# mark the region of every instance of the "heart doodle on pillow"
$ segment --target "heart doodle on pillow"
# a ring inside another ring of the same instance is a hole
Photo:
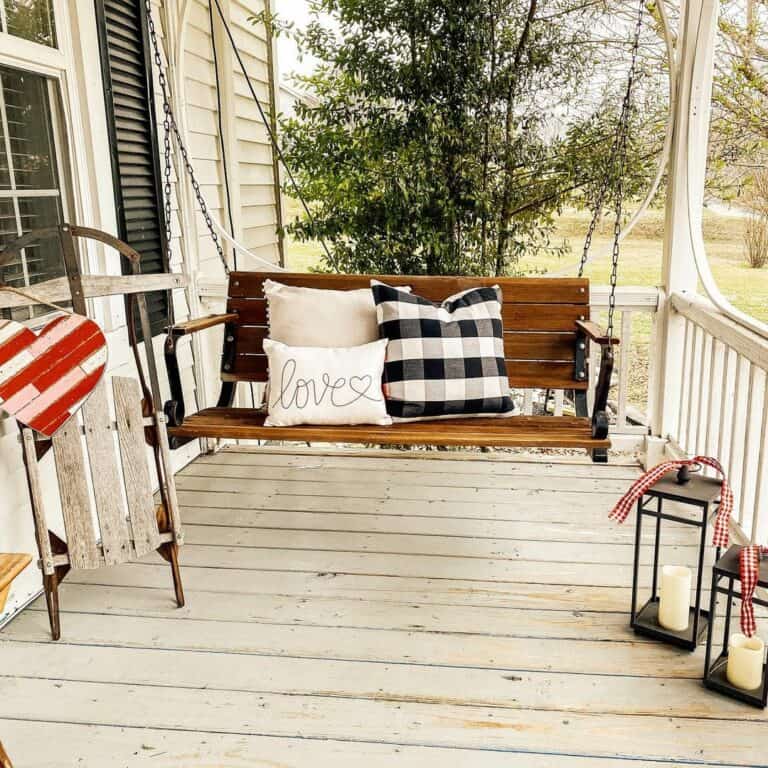
[[[98,325],[86,317],[73,314],[55,318],[37,334],[17,321],[0,320],[0,408],[22,423],[49,438],[74,415],[96,386],[104,374],[107,358],[107,341]]]

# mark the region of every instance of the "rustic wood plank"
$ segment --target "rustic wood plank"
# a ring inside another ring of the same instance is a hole
[[[576,340],[575,333],[519,332],[504,334],[504,344],[505,356],[510,363],[520,360],[549,361],[567,361],[573,366]],[[237,372],[241,370],[246,373],[252,370],[247,364],[250,357],[263,355],[263,340],[269,337],[269,330],[267,326],[256,326],[240,325],[235,328],[236,354],[233,363],[233,371]],[[194,323],[194,331],[206,317]],[[190,323],[183,324],[183,328],[188,328]],[[227,317],[238,318],[234,314]],[[510,370],[510,377],[515,373]]]
[[[263,439],[328,442],[333,443],[367,443],[397,445],[429,445],[482,446],[552,448],[579,448],[610,447],[610,440],[596,440],[592,438],[590,420],[573,417],[519,416],[501,419],[481,418],[451,420],[449,429],[444,421],[404,423],[383,427],[368,425],[322,427],[318,426],[274,427],[263,427],[265,415],[246,408],[209,408],[186,418],[182,426],[171,428],[168,432],[177,437],[214,437],[234,439]],[[554,378],[551,386],[563,386],[562,375],[556,382]],[[537,386],[549,386],[539,381]],[[566,365],[554,363],[553,367]]]
[[[566,562],[575,549],[572,541],[529,541],[518,539],[495,539],[454,536],[400,534],[389,531],[376,533],[364,532],[322,531],[295,528],[286,531],[266,528],[244,528],[228,526],[191,526],[187,532],[186,544],[193,546],[215,546],[243,549],[280,549],[288,553],[296,550],[419,555],[508,560],[521,560],[558,563]],[[632,563],[634,547],[632,542],[618,543],[611,542],[595,546],[590,555],[590,562],[605,564]],[[687,546],[665,545],[659,550],[662,562],[694,567],[698,559],[698,547],[693,543]],[[642,565],[652,565],[654,552],[649,545],[642,549],[640,561]],[[715,550],[710,548],[705,562],[708,568],[714,561]],[[252,557],[257,562],[261,553],[253,552]]]
[[[400,631],[396,630],[348,628],[343,626],[305,626],[261,624],[257,630],[250,622],[179,620],[174,618],[113,615],[105,622],[103,616],[87,613],[69,615],[65,641],[77,645],[99,645],[249,655],[265,655],[328,659],[345,659],[362,661],[509,670],[546,670],[576,674],[622,674],[631,676],[701,679],[702,659],[694,655],[682,656],[671,647],[635,640],[629,632],[626,643],[545,637],[524,637]],[[3,631],[6,639],[41,642],[47,640],[47,618],[41,611],[26,611]]]
[[[609,676],[583,676],[544,671],[513,673],[498,669],[464,669],[413,664],[387,666],[356,661],[249,656],[240,660],[222,653],[214,656],[195,651],[176,655],[174,665],[167,665],[167,652],[150,649],[95,647],[88,656],[76,645],[7,642],[2,646],[4,656],[17,675],[32,678],[57,678],[68,681],[145,686],[160,683],[177,688],[260,693],[281,692],[291,695],[316,695],[339,698],[496,707],[507,709],[531,709],[586,713],[632,715],[656,715],[659,700],[664,698],[669,718],[726,718],[767,723],[768,715],[760,710],[746,708],[732,700],[700,696],[698,680],[666,678],[635,678],[631,697]],[[585,688],[591,688],[592,696],[584,697]]]
[[[263,281],[270,278],[283,284],[324,289],[345,290],[369,288],[371,279],[375,279],[397,286],[412,286],[413,292],[432,301],[441,301],[451,295],[474,287],[500,285],[504,302],[517,303],[589,304],[589,280],[585,278],[527,278],[438,276],[345,275],[320,273],[254,272],[231,272],[228,295],[235,298],[263,298]]]
[[[127,275],[81,275],[84,298],[91,298],[185,288],[189,279],[181,273],[159,273],[157,274]],[[71,290],[67,277],[60,277],[40,283],[35,283],[34,292],[36,298],[56,303],[64,302],[71,299]],[[15,294],[0,292],[0,309],[32,306],[40,302]]]
[[[106,383],[103,379],[92,393],[82,410],[83,423],[90,466],[90,474],[99,524],[101,544],[106,565],[113,565],[127,560],[134,553],[127,523],[127,514],[122,488],[122,481],[118,470],[116,450],[107,394]]]
[[[513,503],[524,498],[542,496],[556,500],[561,498],[564,507],[572,497],[582,506],[604,507],[606,520],[613,505],[627,488],[623,481],[606,481],[604,489],[598,480],[574,479],[568,482],[569,490],[559,493],[557,488],[546,489],[546,480],[522,478],[509,490],[480,486],[448,487],[440,485],[415,484],[401,485],[396,477],[380,476],[367,482],[350,482],[346,479],[320,482],[314,478],[304,478],[300,472],[292,477],[262,479],[249,477],[248,469],[230,468],[213,469],[208,465],[198,473],[188,470],[178,477],[179,488],[199,490],[222,490],[265,496],[275,494],[296,496],[339,497],[382,499],[398,499],[444,501],[464,501],[473,504]]]
[[[330,448],[298,446],[252,446],[243,444],[236,446],[225,446],[216,453],[202,455],[196,459],[196,464],[228,464],[232,466],[251,466],[265,468],[324,468],[349,470],[352,462],[357,471],[381,471],[398,473],[402,482],[407,482],[414,472],[427,478],[438,474],[442,479],[455,474],[475,476],[475,482],[523,476],[541,477],[544,471],[548,477],[594,477],[595,466],[588,458],[567,455],[548,457],[498,451],[487,453],[468,451],[440,452],[419,450]],[[640,475],[641,467],[635,459],[622,464],[613,462],[600,467],[600,478],[632,481]]]
[[[180,477],[245,479],[255,481],[273,482],[280,487],[289,487],[294,483],[345,484],[354,496],[359,486],[373,487],[384,489],[392,486],[392,481],[388,482],[385,473],[380,470],[352,469],[310,466],[278,468],[231,464],[227,462],[196,462],[181,470]],[[500,498],[509,490],[541,490],[552,489],[546,477],[538,476],[496,477],[490,476],[466,475],[458,472],[435,475],[428,473],[412,473],[410,478],[397,473],[397,486],[433,488],[493,489]],[[585,477],[569,477],[567,483],[569,491],[581,491],[589,493],[616,493],[617,497],[629,487],[630,483],[624,479]],[[222,489],[228,485],[222,482]]]
[[[445,517],[438,518],[415,515],[357,514],[324,511],[314,512],[270,509],[248,510],[227,509],[223,511],[205,507],[185,506],[182,513],[192,535],[190,540],[193,544],[205,535],[204,530],[216,526],[247,531],[269,529],[285,531],[301,530],[370,533],[411,534],[419,536],[461,537],[477,540],[489,540],[539,542],[565,542],[574,546],[587,543],[596,545],[633,543],[635,534],[634,526],[568,521],[491,520],[479,518]],[[671,526],[664,534],[665,544],[694,548],[698,546],[695,534],[689,527]],[[642,540],[646,544],[652,543],[653,529],[645,526]]]
[[[95,568],[100,566],[102,561],[94,529],[87,477],[88,470],[86,466],[78,417],[76,416],[59,429],[52,439],[58,485],[65,528],[69,559],[73,568]]]
[[[327,572],[295,572],[262,570],[256,579],[251,571],[226,568],[212,569],[187,566],[185,570],[185,580],[191,590],[230,595],[254,595],[315,596],[327,598],[352,598],[364,600],[427,605],[461,605],[527,609],[626,612],[630,603],[630,586],[540,584],[478,581],[392,575],[350,574]],[[117,566],[106,570],[75,573],[67,583],[122,587],[137,587],[163,591],[162,597],[167,599],[167,568],[159,562]]]
[[[390,768],[394,763],[400,768],[435,768],[450,765],[460,768],[553,768],[552,752],[541,754],[476,749],[457,751],[435,746],[412,746],[376,741],[359,741],[238,735],[145,728],[140,729],[55,722],[7,720],[0,719],[0,727],[7,736],[9,750],[24,757],[27,768],[50,767],[50,744],[55,743],[61,754],[71,755],[83,765],[97,765],[101,768],[122,768],[133,765],[138,755],[154,764],[168,768],[210,768],[225,756],[227,768],[266,768],[279,765],[283,768],[359,768],[360,764],[372,768]],[[600,759],[599,768],[665,768],[670,763],[639,760]],[[559,755],[557,761],[558,768],[596,768],[592,757]],[[701,763],[686,763],[687,768],[706,768]]]
[[[152,487],[147,461],[147,450],[144,442],[143,419],[141,408],[141,395],[138,382],[132,379],[115,376],[112,380],[119,443],[122,460],[124,482],[135,552],[138,557],[159,547],[160,539],[155,513],[155,506],[151,491]]]
[[[364,601],[352,596],[330,598],[312,596],[227,593],[226,600],[219,600],[212,591],[192,591],[190,605],[181,611],[176,609],[165,590],[132,587],[110,588],[100,584],[68,583],[64,592],[67,610],[79,614],[155,617],[183,620],[270,624],[429,633],[454,633],[468,636],[546,638],[644,643],[653,641],[634,635],[629,631],[627,610],[630,598],[616,611],[592,610],[585,601],[578,612],[552,599],[546,608],[491,607],[484,605],[455,605],[435,602],[421,603],[380,599],[375,596]],[[38,600],[31,608],[36,611],[45,611],[44,601]]]
[[[254,697],[250,692],[206,691],[204,699],[195,691],[159,686],[122,686],[87,683],[64,683],[19,678],[11,683],[0,679],[0,717],[54,719],[64,711],[75,722],[133,727],[178,728],[236,734],[255,733],[285,737],[344,738],[353,732],[358,740],[377,740],[418,746],[427,743],[458,748],[491,748],[522,752],[535,751],[552,753],[554,747],[566,754],[637,758],[678,761],[696,753],[703,762],[754,765],[760,759],[765,723],[690,719],[683,726],[673,718],[657,716],[588,715],[556,712],[397,702],[352,700],[329,697],[305,697],[259,694],[257,723],[253,718]],[[708,739],[698,736],[705,730]],[[632,745],[626,740],[631,732]]]

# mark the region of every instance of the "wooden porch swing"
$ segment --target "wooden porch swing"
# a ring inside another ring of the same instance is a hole
[[[170,326],[165,355],[172,398],[165,405],[172,448],[196,438],[263,439],[371,444],[587,449],[595,462],[607,462],[609,420],[607,406],[617,340],[612,334],[622,210],[622,178],[626,158],[631,102],[644,4],[639,2],[633,40],[632,61],[607,171],[597,192],[577,278],[512,279],[506,278],[303,274],[231,271],[196,177],[174,115],[149,1],[147,0],[149,36],[154,52],[165,118],[165,168],[170,168],[171,136],[175,141],[228,280],[226,312]],[[510,387],[572,390],[576,416],[522,416],[508,419],[472,418],[395,424],[391,426],[320,426],[264,427],[266,414],[262,409],[233,407],[237,382],[267,382],[267,359],[261,343],[270,335],[263,284],[267,277],[294,286],[348,290],[369,287],[372,277],[393,285],[411,285],[416,293],[437,303],[449,295],[478,285],[500,285],[503,296],[502,319]],[[183,394],[177,352],[179,339],[219,325],[225,326],[220,373],[222,385],[217,405],[188,415]],[[607,332],[591,321],[589,281],[583,277],[593,234],[611,187],[613,170],[615,174],[613,193],[616,212]],[[224,14],[216,1],[220,19],[275,150],[307,213],[311,217],[246,69]],[[596,380],[589,368],[590,343],[601,348],[600,370]],[[587,411],[590,382],[595,381],[592,412]],[[166,188],[166,220],[170,222],[170,199]]]
[[[398,423],[391,425],[264,427],[265,411],[233,407],[237,382],[266,382],[268,378],[267,360],[261,342],[270,335],[262,284],[267,277],[294,286],[342,290],[369,287],[371,276],[234,272],[230,273],[226,313],[177,324],[170,329],[166,344],[166,362],[172,397],[165,408],[173,448],[195,438],[263,439],[393,445],[419,445],[587,449],[595,461],[606,462],[609,445],[607,403],[614,357],[612,346],[617,343],[589,319],[589,280],[581,278],[539,279],[409,276],[375,276],[390,284],[412,286],[415,293],[438,302],[447,296],[477,285],[500,285],[503,295],[502,315],[509,382],[511,388],[573,389],[577,416],[522,416],[504,419],[486,418],[449,419],[429,422]],[[187,416],[177,356],[178,341],[186,336],[224,324],[224,341],[220,374],[222,386],[217,406]],[[589,344],[599,344],[602,354],[592,413],[588,415]]]

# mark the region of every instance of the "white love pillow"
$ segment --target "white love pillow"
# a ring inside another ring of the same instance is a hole
[[[268,415],[264,426],[293,426],[303,424],[326,425],[352,425],[361,424],[388,425],[392,423],[387,413],[382,390],[382,379],[387,339],[349,348],[305,347],[292,347],[267,338],[263,343],[269,366],[269,384],[267,394]]]

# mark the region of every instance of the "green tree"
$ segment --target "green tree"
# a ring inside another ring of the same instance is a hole
[[[313,215],[290,223],[287,228],[300,240],[325,239],[331,249],[326,268],[340,272],[510,274],[522,253],[564,247],[552,242],[553,218],[565,203],[587,204],[604,174],[624,84],[628,28],[602,36],[596,31],[606,14],[604,3],[560,0],[315,0],[313,21],[298,36],[301,47],[320,62],[311,76],[298,78],[300,86],[317,97],[316,105],[298,105],[296,117],[281,122],[284,151]],[[629,195],[645,185],[657,146],[649,147],[635,120],[626,185]],[[620,58],[619,76],[600,75],[600,62],[615,65]]]

